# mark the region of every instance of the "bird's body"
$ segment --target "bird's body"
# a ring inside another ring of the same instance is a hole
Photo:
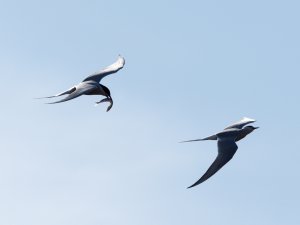
[[[97,104],[104,102],[110,102],[110,106],[106,110],[109,111],[113,105],[113,101],[111,97],[110,90],[105,86],[99,83],[105,76],[118,72],[121,68],[122,69],[125,63],[125,59],[123,57],[119,56],[116,62],[102,70],[91,75],[84,79],[82,82],[66,91],[53,96],[45,97],[46,98],[50,98],[57,97],[68,94],[69,95],[65,98],[58,101],[52,102],[47,104],[52,104],[64,102],[78,97],[82,95],[101,95],[107,97],[96,103]]]
[[[207,137],[207,138],[185,141],[183,142],[188,142],[208,140],[217,140],[218,150],[218,156],[202,177],[195,183],[188,188],[193,187],[203,182],[209,178],[213,175],[224,166],[227,162],[231,160],[238,148],[236,142],[242,139],[249,134],[254,130],[259,127],[247,126],[244,125],[255,122],[255,120],[247,118],[243,118],[243,119],[234,124],[229,126],[222,131],[214,135]]]

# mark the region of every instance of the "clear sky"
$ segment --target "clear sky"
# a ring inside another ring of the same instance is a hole
[[[163,1],[159,0],[145,1],[122,0],[102,1],[32,1],[3,1],[0,8],[0,74],[1,79],[0,156],[0,225],[121,225],[199,225],[265,225],[300,224],[299,203],[300,178],[299,171],[300,146],[297,133],[300,129],[299,84],[300,30],[299,1],[263,1],[259,0],[245,1]],[[239,143],[239,149],[234,158],[227,165],[208,181],[192,189],[185,189],[200,178],[217,155],[216,142],[177,143],[182,140],[205,137],[218,131],[245,116],[257,119],[256,126],[261,127]],[[46,105],[47,100],[35,100],[34,97],[51,95],[65,90],[78,83],[90,74],[114,62],[119,53],[126,58],[126,66],[116,74],[106,78],[101,82],[110,88],[114,102],[112,110],[106,114],[107,103],[94,108],[94,102],[103,98],[96,96],[84,96],[62,104]]]

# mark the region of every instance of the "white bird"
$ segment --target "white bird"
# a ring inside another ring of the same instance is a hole
[[[111,97],[110,90],[105,86],[101,84],[100,83],[101,80],[106,76],[117,72],[124,67],[125,63],[125,60],[120,54],[117,59],[114,63],[100,71],[90,75],[77,85],[74,86],[68,90],[58,94],[51,96],[42,98],[50,98],[57,97],[68,94],[68,96],[58,101],[52,102],[46,104],[53,104],[68,101],[72,99],[76,98],[82,95],[102,95],[107,97],[95,103],[98,104],[104,102],[110,102],[110,104],[107,109],[108,112],[111,109],[113,105],[113,101]]]
[[[238,148],[236,142],[242,139],[253,131],[259,127],[248,126],[244,126],[254,122],[256,120],[244,117],[239,121],[227,127],[222,131],[218,133],[208,137],[202,139],[198,139],[185,141],[182,142],[189,142],[209,140],[217,140],[218,148],[218,155],[215,160],[201,178],[197,182],[192,185],[187,188],[190,188],[195,186],[205,181],[212,176],[219,170],[228,162],[231,160]]]

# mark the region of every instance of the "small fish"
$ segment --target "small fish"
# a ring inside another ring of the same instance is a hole
[[[95,103],[98,104],[105,102],[110,102],[110,104],[107,109],[106,111],[108,112],[112,107],[113,106],[113,102],[112,98],[107,98],[109,97],[105,98]]]

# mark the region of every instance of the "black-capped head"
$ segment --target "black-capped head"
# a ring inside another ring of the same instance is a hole
[[[260,128],[258,127],[251,126],[247,126],[242,129],[244,129],[249,131],[249,133],[255,130],[256,129]]]
[[[109,89],[105,86],[101,84],[100,84],[104,91],[107,97],[111,98],[111,94]]]
[[[256,129],[260,128],[259,127],[247,126],[245,126],[239,133],[235,141],[237,142],[238,141],[242,139],[252,132]]]
[[[251,126],[245,126],[248,127],[253,130],[258,129],[260,127],[256,127],[249,125]]]

